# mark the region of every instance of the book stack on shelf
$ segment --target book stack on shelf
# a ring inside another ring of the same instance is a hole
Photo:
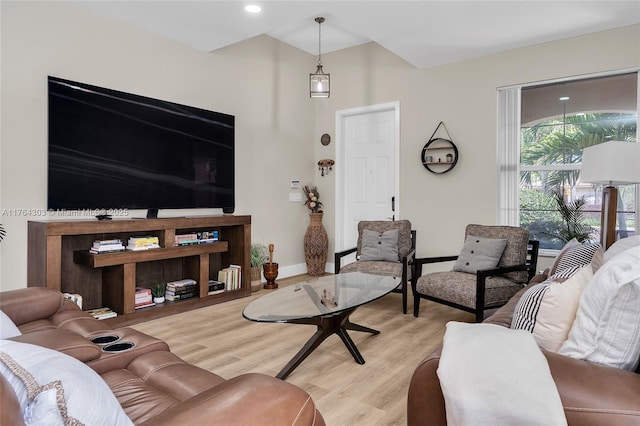
[[[178,246],[190,245],[194,244],[198,244],[197,234],[193,233],[189,233],[191,234],[187,234],[175,235],[175,245]]]
[[[225,291],[235,290],[241,288],[241,267],[238,265],[229,265],[228,268],[221,269],[218,273],[218,281],[225,283]]]
[[[208,285],[208,295],[218,294],[224,292],[226,287],[224,282],[219,281],[215,280],[209,280]]]
[[[82,311],[82,307],[83,299],[81,295],[76,293],[63,293],[64,297],[68,299],[77,305]]]
[[[104,308],[99,308],[86,311],[94,318],[100,320],[116,317],[117,313],[113,311],[110,308],[106,307],[102,307]]]
[[[93,254],[110,253],[117,252],[121,252],[125,250],[125,248],[120,239],[110,239],[108,240],[95,240],[92,246],[89,251]]]
[[[142,237],[130,237],[126,249],[132,251],[136,251],[153,249],[160,248],[159,241],[158,237],[150,236],[146,236]]]
[[[135,309],[138,309],[156,305],[153,301],[151,290],[148,288],[140,287],[136,287],[135,294]]]
[[[218,230],[212,231],[206,231],[195,233],[180,234],[175,236],[175,245],[178,246],[213,243],[218,241]]]
[[[213,231],[208,231],[198,232],[197,234],[199,241],[200,244],[204,244],[216,242],[219,240],[219,234],[218,230],[211,230]]]
[[[181,280],[169,282],[166,285],[165,297],[167,301],[173,301],[182,300],[198,296],[199,295],[199,291],[196,280],[191,279],[185,279]]]

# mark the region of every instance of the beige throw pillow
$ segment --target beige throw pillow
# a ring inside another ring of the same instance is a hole
[[[561,281],[548,280],[540,284],[531,287],[523,295],[516,306],[511,326],[512,329],[522,329],[532,332],[537,343],[543,349],[556,352],[566,340],[575,319],[580,299],[585,288],[593,276],[591,265],[586,265],[578,270],[565,280]]]

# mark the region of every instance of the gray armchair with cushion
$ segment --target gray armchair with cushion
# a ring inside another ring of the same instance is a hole
[[[412,282],[414,298],[414,316],[418,317],[421,298],[454,307],[475,314],[477,323],[483,320],[485,310],[502,306],[535,275],[538,255],[539,241],[529,241],[529,232],[524,228],[507,226],[490,226],[471,224],[466,227],[465,243],[460,255],[451,256],[420,258],[416,259],[415,275],[416,279]],[[422,265],[456,260],[452,271],[430,273],[422,275]]]
[[[358,238],[356,247],[335,253],[335,273],[348,272],[358,272],[381,275],[401,277],[401,285],[394,291],[402,294],[403,313],[407,313],[407,297],[409,281],[415,276],[414,269],[416,232],[412,230],[410,221],[406,220],[396,221],[362,221],[358,223]],[[342,258],[355,252],[357,261],[341,266]]]

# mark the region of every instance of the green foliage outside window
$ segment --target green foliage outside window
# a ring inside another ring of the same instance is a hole
[[[548,249],[561,249],[565,243],[561,239],[554,237],[562,226],[562,218],[556,209],[552,198],[540,191],[532,189],[521,189],[520,194],[520,225],[530,231],[530,238],[546,243],[543,246]]]
[[[593,230],[600,227],[599,212],[590,213],[584,209],[588,201],[578,193],[579,166],[582,162],[582,149],[610,140],[635,141],[637,122],[635,115],[620,113],[595,113],[593,114],[577,114],[561,118],[553,118],[530,127],[522,127],[521,132],[521,165],[539,166],[540,170],[526,170],[521,172],[520,193],[520,225],[528,229],[533,237],[541,241],[542,249],[561,249],[566,240],[575,236],[586,239],[595,237]],[[626,196],[622,190],[619,205],[625,205],[634,211],[636,202],[632,191]],[[632,214],[619,215],[620,229],[632,228]],[[553,169],[553,165],[577,165],[573,170],[561,170]],[[577,213],[580,217],[580,222],[576,223],[572,213]],[[597,206],[597,202],[592,199],[590,203]],[[547,169],[543,166],[552,166]]]

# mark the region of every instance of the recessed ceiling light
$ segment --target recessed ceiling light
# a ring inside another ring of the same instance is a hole
[[[253,4],[249,4],[244,7],[244,8],[246,12],[255,14],[261,12],[261,8],[259,5]]]
[[[561,101],[566,101],[570,99],[569,96],[563,96],[558,99]]]

